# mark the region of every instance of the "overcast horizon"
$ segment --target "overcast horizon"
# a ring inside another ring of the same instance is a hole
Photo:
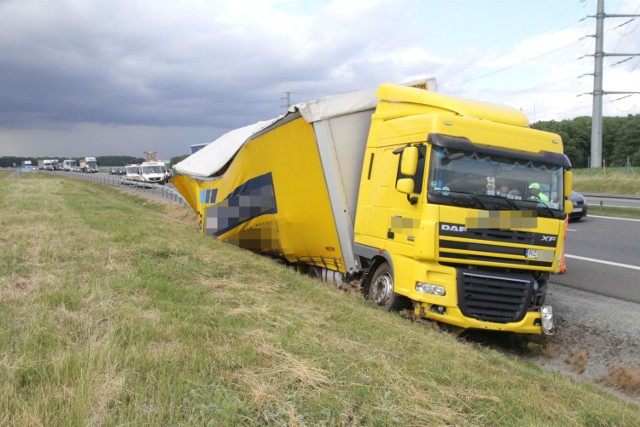
[[[278,116],[284,111],[287,91],[292,104],[338,94],[372,88],[384,82],[400,83],[434,76],[442,93],[509,105],[523,110],[532,122],[590,116],[592,108],[594,39],[596,0],[581,0],[524,2],[456,0],[446,1],[400,0],[392,3],[379,0],[323,1],[267,0],[207,1],[93,0],[0,0],[0,156],[65,157],[120,155],[143,157],[143,151],[156,151],[162,160],[189,153],[189,145],[208,143],[229,130]],[[640,57],[606,56],[604,72],[604,91],[640,91]],[[640,18],[605,18],[605,53],[640,53]],[[640,95],[605,95],[602,108],[605,116],[640,114]],[[640,4],[633,0],[606,0],[605,14],[640,14]]]

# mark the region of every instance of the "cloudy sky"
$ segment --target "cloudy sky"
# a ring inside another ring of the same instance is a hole
[[[209,142],[229,130],[280,115],[284,110],[286,91],[293,103],[374,87],[385,81],[397,83],[435,76],[440,92],[510,105],[524,110],[532,121],[570,118],[591,114],[592,98],[587,93],[593,91],[593,58],[595,23],[596,0],[483,0],[0,0],[0,156],[25,156],[48,157],[120,155],[142,156],[144,151],[156,151],[161,159],[189,153],[189,145]],[[604,91],[640,91],[640,57],[613,57],[605,57]],[[640,53],[640,19],[606,18],[605,23],[605,53]],[[606,95],[603,104],[605,116],[640,114],[640,96]],[[640,14],[640,3],[636,0],[605,0],[606,14]]]

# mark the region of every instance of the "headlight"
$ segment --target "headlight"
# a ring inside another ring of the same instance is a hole
[[[442,296],[446,295],[446,291],[444,287],[439,285],[431,284],[420,282],[416,282],[415,289],[420,292],[434,295],[438,296]]]
[[[553,335],[554,331],[553,311],[551,306],[541,306],[542,329],[544,334],[549,335]]]

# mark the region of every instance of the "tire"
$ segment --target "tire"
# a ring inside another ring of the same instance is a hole
[[[408,299],[405,297],[394,292],[394,279],[389,264],[385,262],[381,264],[377,267],[369,285],[368,294],[368,298],[386,311],[398,311],[408,306]]]

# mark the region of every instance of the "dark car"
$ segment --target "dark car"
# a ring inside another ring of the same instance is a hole
[[[569,220],[574,221],[578,221],[587,216],[588,204],[587,206],[586,200],[581,194],[574,191],[573,190],[569,198],[569,199],[573,204],[573,212],[569,216]]]

